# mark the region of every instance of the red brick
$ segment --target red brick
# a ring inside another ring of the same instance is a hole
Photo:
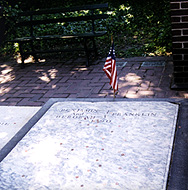
[[[29,101],[34,101],[34,102],[39,100],[43,95],[44,94],[38,94],[34,95],[31,99],[30,97]],[[26,97],[27,97],[27,96],[26,95]]]
[[[68,98],[77,98],[77,94],[75,92],[73,95],[73,93],[69,95]]]
[[[188,66],[185,66],[184,69],[185,72],[188,72]]]
[[[96,94],[100,92],[102,87],[103,86],[99,87],[101,86],[92,88],[92,93],[95,93]]]
[[[182,48],[183,46],[183,42],[176,42],[178,43],[173,42],[172,45],[173,48]]]
[[[102,81],[94,83],[91,81],[88,85],[88,86],[93,87],[99,87],[97,86],[102,87],[105,85],[105,82],[100,82]]]
[[[7,98],[7,101],[10,102],[18,102],[22,100],[22,98],[16,98],[12,97],[14,98]]]
[[[36,89],[35,91],[35,89],[31,91],[31,93],[38,94],[36,93],[44,94],[48,91],[46,90],[41,90],[43,89],[39,90],[41,89]]]
[[[177,29],[188,28],[188,23],[182,22],[184,23],[179,22],[181,23],[172,23],[171,27],[173,28],[171,29]]]
[[[173,64],[174,62],[174,66],[186,66],[188,64],[187,61],[183,60],[182,61],[180,60],[176,60],[178,61],[174,60]]]
[[[175,36],[181,36],[182,32],[182,30],[180,29],[176,29],[178,30],[172,30],[172,35]]]
[[[188,13],[187,16],[182,16],[182,21],[183,23],[186,22],[184,23],[188,22]]]
[[[177,9],[179,10],[171,10],[171,14],[172,16],[179,15],[187,15],[187,10],[181,9]]]
[[[185,54],[184,56],[184,60],[188,60],[188,54]]]
[[[35,96],[35,94],[25,93],[21,93],[17,96],[20,98],[31,98]]]
[[[64,77],[60,80],[58,81],[61,83],[63,83],[67,81],[70,77]]]
[[[155,93],[155,98],[165,98],[166,96],[166,92],[159,92]]]
[[[188,8],[188,2],[182,2],[181,4],[181,8]]]
[[[188,54],[188,48],[176,48],[174,49],[173,50],[173,54]]]
[[[184,48],[188,48],[188,42],[183,42],[183,46]]]
[[[182,55],[173,54],[173,59],[176,60],[182,60]]]
[[[184,69],[184,67],[174,67],[174,72],[182,72]]]
[[[179,9],[180,7],[180,3],[177,2],[169,4],[171,5],[170,8],[173,9]]]
[[[104,98],[106,95],[103,96],[103,95],[98,96],[100,95],[98,93],[96,94],[93,93],[88,97],[93,98]]]
[[[171,22],[173,23],[176,22],[174,23],[179,22],[181,21],[181,16],[172,16],[171,18]]]
[[[66,93],[56,93],[51,96],[53,98],[66,98],[70,95]]]
[[[55,93],[54,90],[49,90],[42,96],[45,98],[51,98],[54,93]]]
[[[19,103],[18,101],[17,105],[22,106],[41,106],[45,103],[43,102],[39,102],[29,101],[29,98],[23,98]]]
[[[183,29],[183,35],[188,35],[188,29]],[[187,20],[188,22],[188,18],[187,16]]]

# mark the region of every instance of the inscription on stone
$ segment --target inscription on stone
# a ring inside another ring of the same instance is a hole
[[[157,115],[157,113],[153,112],[140,112],[142,113],[136,112],[114,112],[109,110],[105,111],[94,109],[63,109],[58,111],[59,113],[60,114],[55,114],[55,118],[58,119],[75,119],[88,120],[91,122],[99,121],[102,122],[111,122],[111,117],[120,117],[123,119],[125,119],[127,117],[156,117]]]
[[[165,190],[167,181],[175,129],[178,110],[178,105],[172,104],[168,102],[150,102],[146,101],[142,102],[138,101],[94,102],[67,101],[54,103],[50,108],[32,128],[29,132],[18,144],[13,150],[0,164],[0,188],[9,189],[72,189],[109,190],[113,189],[120,190],[124,189],[131,190],[143,189],[146,190]]]
[[[4,126],[5,125],[10,125],[6,122],[0,122],[0,125]]]

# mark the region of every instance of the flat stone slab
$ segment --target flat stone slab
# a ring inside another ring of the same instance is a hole
[[[52,189],[50,190],[59,189],[68,190],[72,189],[99,190],[107,189],[148,190],[164,190],[166,187],[169,169],[175,130],[178,111],[178,105],[163,101],[94,101],[61,101],[55,102],[44,111],[44,114],[26,135],[0,164],[0,189]]]
[[[165,66],[166,64],[166,62],[164,61],[150,61],[146,62],[143,62],[141,66],[160,66],[158,67],[162,66]]]
[[[116,67],[125,67],[127,63],[128,62],[116,62]]]
[[[34,107],[8,106],[0,106],[0,151],[10,140],[31,118],[40,108],[41,107]]]

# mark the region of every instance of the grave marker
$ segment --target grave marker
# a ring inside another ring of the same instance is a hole
[[[138,189],[151,190],[164,190],[166,187],[173,143],[178,111],[178,105],[162,101],[102,101],[98,100],[78,101],[60,101],[54,102],[44,112],[44,114],[26,135],[10,153],[0,164],[0,188],[37,189],[88,189],[92,190],[97,189],[123,189],[134,190]]]
[[[0,151],[10,140],[31,118],[40,108],[41,107],[32,107],[14,106],[0,106]]]

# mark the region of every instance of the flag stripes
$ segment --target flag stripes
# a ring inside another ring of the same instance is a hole
[[[110,80],[110,84],[114,90],[114,92],[118,90],[117,75],[116,65],[115,52],[114,47],[114,43],[112,43],[112,46],[110,50],[109,54],[106,59],[103,69],[107,76]]]

